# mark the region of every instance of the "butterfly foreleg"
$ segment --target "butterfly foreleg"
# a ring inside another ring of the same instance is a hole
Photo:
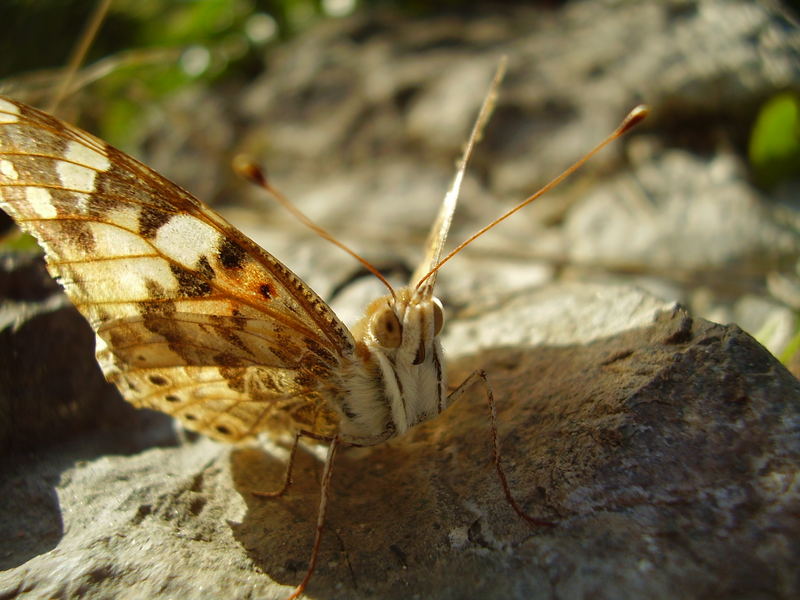
[[[541,526],[552,526],[556,524],[532,516],[526,513],[518,503],[512,494],[502,465],[500,445],[497,430],[497,424],[496,405],[493,392],[486,373],[482,368],[471,373],[448,397],[448,406],[456,400],[472,385],[478,381],[482,382],[485,390],[490,417],[490,433],[493,451],[493,461],[506,499],[516,513],[524,520],[534,525]]]
[[[301,582],[286,600],[294,600],[301,595],[311,578],[315,569],[319,553],[327,508],[328,494],[332,477],[334,459],[341,442],[338,436],[331,437],[321,436],[305,430],[300,430],[296,432],[290,452],[283,486],[277,490],[269,492],[250,490],[255,496],[272,498],[281,496],[288,490],[292,482],[292,470],[300,438],[308,437],[317,441],[328,441],[329,445],[323,470],[315,536],[308,567],[305,576]]]
[[[317,518],[315,538],[313,545],[308,567],[305,576],[301,582],[286,600],[293,600],[299,597],[303,592],[315,570],[322,538],[322,535],[327,507],[328,494],[332,476],[334,459],[340,444],[340,440],[338,436],[332,438],[329,446],[323,471],[321,486],[320,499]]]
[[[270,491],[248,490],[254,495],[260,497],[272,498],[279,497],[286,493],[293,482],[292,478],[292,474],[296,453],[299,443],[300,437],[303,435],[303,431],[298,431],[295,435],[289,455],[283,484],[280,488],[274,491]]]

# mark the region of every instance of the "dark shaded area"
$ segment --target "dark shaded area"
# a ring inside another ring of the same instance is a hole
[[[42,255],[34,252],[26,253],[9,253],[0,253],[0,301],[9,302],[42,301],[53,295],[59,294],[61,289],[57,282],[50,276],[45,267],[45,263]]]
[[[61,440],[72,438],[87,430],[136,423],[142,420],[142,414],[122,399],[114,386],[106,382],[94,357],[95,337],[88,323],[68,301],[57,284],[47,273],[41,255],[23,253],[0,256],[0,363],[3,367],[0,371],[0,449],[6,453],[46,447]],[[156,420],[169,422],[169,417],[158,414]]]
[[[16,73],[38,69],[63,67],[76,41],[76,36],[84,29],[84,25],[96,3],[79,0],[64,0],[44,2],[32,2],[25,0],[8,0],[3,3],[3,17],[9,34],[0,37],[0,79]],[[104,31],[90,50],[90,60],[95,60],[117,49],[126,47],[134,40],[134,30],[130,21],[121,14],[112,12],[104,24]]]
[[[4,235],[8,232],[14,227],[14,223],[12,219],[4,212],[0,210],[0,236]]]

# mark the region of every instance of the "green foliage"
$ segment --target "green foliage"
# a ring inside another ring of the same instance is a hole
[[[15,235],[11,235],[0,239],[0,251],[13,251],[36,252],[41,253],[42,251],[38,245],[34,237],[26,233],[20,233]]]
[[[797,322],[795,328],[797,332],[789,342],[779,356],[780,361],[785,365],[787,365],[791,362],[793,357],[800,351],[800,322]]]
[[[325,6],[331,0],[114,0],[90,48],[85,65],[104,63],[109,67],[92,88],[93,104],[83,118],[93,122],[91,129],[114,144],[126,147],[136,146],[137,120],[144,117],[141,109],[191,85],[216,83],[221,79],[250,78],[261,69],[263,55],[269,43],[292,35],[325,16]],[[3,0],[4,34],[0,39],[0,78],[43,69],[53,69],[53,90],[57,85],[62,69],[79,40],[96,0]]]
[[[787,92],[771,98],[762,108],[757,118],[751,134],[749,149],[750,160],[757,182],[761,185],[768,188],[789,178],[800,176],[800,99],[795,93]]]
[[[252,0],[200,0],[173,2],[162,0],[116,0],[108,19],[108,27],[113,30],[116,20],[133,24],[133,34],[127,46],[114,53],[121,61],[98,84],[93,92],[102,104],[98,127],[101,136],[124,148],[137,145],[138,119],[144,118],[142,107],[154,103],[195,83],[210,83],[222,77],[237,77],[255,57],[259,45],[251,43],[246,31],[248,20],[257,11]]]

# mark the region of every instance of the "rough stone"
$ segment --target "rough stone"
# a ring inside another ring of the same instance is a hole
[[[795,227],[783,222],[779,215],[782,209],[760,199],[759,193],[747,183],[742,162],[733,155],[721,152],[710,160],[691,156],[681,150],[648,157],[645,163],[610,182],[613,191],[600,186],[575,205],[566,219],[565,227],[570,257],[576,263],[661,273],[694,273],[718,279],[740,277],[744,282],[784,263],[791,265],[800,247],[800,235]]]
[[[604,598],[796,597],[800,590],[797,570],[800,498],[797,471],[800,454],[800,384],[771,355],[741,330],[693,319],[678,306],[657,311],[640,294],[593,287],[560,290],[563,302],[603,314],[612,295],[632,327],[600,334],[592,323],[564,324],[573,334],[540,343],[464,348],[451,366],[452,381],[462,380],[475,368],[486,368],[496,398],[503,459],[513,493],[526,510],[557,525],[534,528],[517,518],[503,496],[492,465],[485,389],[477,384],[435,421],[415,428],[407,437],[376,448],[344,451],[336,465],[328,521],[317,573],[309,589],[310,597],[387,598],[431,597],[542,598],[598,596]],[[112,434],[92,433],[41,451],[4,460],[0,496],[4,545],[0,592],[5,597],[109,597],[130,593],[152,598],[277,597],[302,577],[312,540],[321,464],[309,454],[300,453],[293,487],[285,497],[272,501],[251,496],[249,489],[274,489],[282,478],[284,449],[230,448],[204,439],[129,455],[118,448],[141,434],[126,423]],[[503,310],[521,330],[539,328],[530,306],[546,309],[551,297],[535,294]],[[472,326],[491,331],[493,314],[487,310]]]

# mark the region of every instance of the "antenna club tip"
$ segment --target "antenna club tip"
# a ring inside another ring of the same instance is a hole
[[[497,68],[496,72],[499,74],[497,76],[498,80],[504,77],[508,64],[508,54],[502,54],[499,59]]]
[[[650,112],[649,107],[643,104],[641,104],[632,109],[624,119],[618,130],[620,134],[623,134],[638,124],[648,116]]]
[[[243,154],[239,154],[234,157],[232,164],[234,171],[242,177],[251,181],[262,187],[267,187],[267,178],[264,170],[260,167],[248,156]]]

